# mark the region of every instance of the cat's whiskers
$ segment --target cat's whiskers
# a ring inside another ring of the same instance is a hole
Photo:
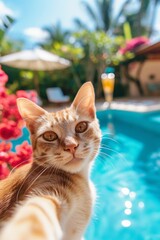
[[[113,158],[114,157],[106,153],[101,151],[97,152],[98,151],[93,151],[94,154],[97,154],[98,152],[98,156],[104,155],[105,156],[109,157],[113,160],[116,160]],[[100,150],[101,150],[101,149],[100,148]]]
[[[34,174],[32,173],[37,170],[40,166],[44,166],[44,164],[42,165],[38,164],[40,165],[35,166],[37,167],[33,169],[27,176],[27,178],[25,178],[21,185],[21,186],[18,191],[17,194],[16,199],[18,202],[18,197],[20,192],[22,188],[25,183],[25,181],[32,175],[30,174]],[[49,169],[51,167],[55,167],[53,166],[49,165],[51,166],[46,167],[48,168],[45,167],[45,170]],[[48,159],[44,162],[45,164],[48,160]]]
[[[49,154],[51,155],[46,155],[35,157],[33,158],[36,159],[42,159],[48,157],[46,158],[51,157],[53,157],[51,158],[56,157],[52,154],[53,155]]]
[[[118,144],[121,144],[119,142],[114,139],[106,137],[104,137],[102,136],[99,141],[99,139],[94,140],[94,142],[101,141],[101,142],[105,139],[110,140]]]
[[[20,166],[24,164],[26,162],[28,162],[28,160],[25,160],[21,162],[20,163],[13,167],[9,174],[9,176]]]
[[[50,168],[50,166],[48,167],[43,169],[40,173],[32,182],[29,186],[25,191],[27,192],[27,190],[31,188],[31,187],[36,181],[44,172]]]
[[[122,144],[116,140],[112,138],[106,137],[108,136],[104,137],[102,136],[101,140],[105,139],[106,140],[110,140],[118,144]]]
[[[103,143],[100,148],[101,149],[109,150],[110,151],[116,154],[122,159],[126,162],[127,161],[125,157],[123,156],[125,155],[123,155],[117,151],[112,149],[108,147],[103,146]]]
[[[19,189],[18,190],[16,198],[17,202],[18,200],[19,194],[22,188],[26,181],[31,175],[32,173],[33,175],[33,172],[39,168],[39,165],[30,172],[29,173],[26,178],[23,179],[25,180],[23,180],[21,185]]]

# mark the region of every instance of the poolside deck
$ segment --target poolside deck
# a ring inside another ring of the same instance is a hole
[[[118,110],[126,111],[137,112],[148,112],[159,111],[160,109],[160,98],[142,98],[138,99],[118,99],[113,101],[111,105],[111,109]],[[98,109],[107,109],[108,107],[108,103],[104,103],[98,106]]]
[[[136,112],[147,112],[160,111],[160,98],[147,98],[133,99],[129,99],[125,98],[123,99],[116,99],[112,102],[111,107],[111,109],[118,110]],[[60,105],[48,105],[44,107],[47,111],[52,112],[52,111],[54,112],[62,109],[69,106],[69,104],[64,104]],[[108,103],[103,100],[100,100],[96,101],[96,106],[97,110],[103,110],[108,109]]]

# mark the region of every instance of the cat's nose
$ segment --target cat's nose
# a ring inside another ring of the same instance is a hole
[[[65,146],[64,149],[66,151],[68,151],[72,153],[73,154],[76,150],[78,145],[72,144]]]
[[[64,151],[68,151],[72,153],[72,154],[75,153],[76,150],[79,144],[78,143],[74,138],[70,137],[69,137],[65,139],[64,144]]]

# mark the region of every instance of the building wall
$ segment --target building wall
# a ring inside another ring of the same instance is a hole
[[[148,60],[143,63],[143,64],[140,75],[140,79],[145,95],[147,96],[151,95],[151,96],[155,95],[160,96],[160,60]],[[133,62],[135,63],[130,63],[129,68],[129,74],[134,77],[138,76],[137,75],[137,73],[140,63],[138,62]],[[139,92],[138,92],[136,87],[134,83],[130,82],[130,86],[129,87],[130,91],[130,95],[134,97],[139,96]],[[150,80],[150,75],[154,75],[154,79]],[[157,87],[157,91],[156,89]]]

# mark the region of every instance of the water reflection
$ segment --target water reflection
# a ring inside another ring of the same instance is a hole
[[[126,215],[130,215],[132,213],[131,209],[125,209],[124,212]]]
[[[130,201],[125,201],[125,207],[128,208],[132,208],[132,202]]]
[[[144,208],[144,202],[140,201],[138,204],[139,209],[140,208]]]
[[[121,191],[124,195],[129,195],[130,191],[128,188],[122,188]]]
[[[91,239],[102,240],[106,239],[113,240],[119,240],[119,238],[126,240],[134,240],[155,239],[151,237],[160,233],[159,229],[160,211],[159,203],[160,199],[160,144],[159,146],[160,135],[128,124],[121,121],[113,116],[112,120],[113,128],[106,127],[108,123],[108,119],[102,119],[100,122],[103,133],[110,133],[112,128],[114,133],[111,137],[107,137],[103,139],[102,144],[113,150],[103,149],[103,153],[108,155],[103,155],[103,162],[100,155],[96,162],[92,177],[97,187],[98,201],[98,206],[95,210],[96,220],[94,216],[89,227],[85,238],[91,240]]]
[[[131,225],[131,221],[127,220],[122,220],[121,223],[122,226],[125,227],[130,227]]]
[[[131,199],[135,199],[136,195],[136,193],[135,192],[131,192],[130,191],[129,196]]]

